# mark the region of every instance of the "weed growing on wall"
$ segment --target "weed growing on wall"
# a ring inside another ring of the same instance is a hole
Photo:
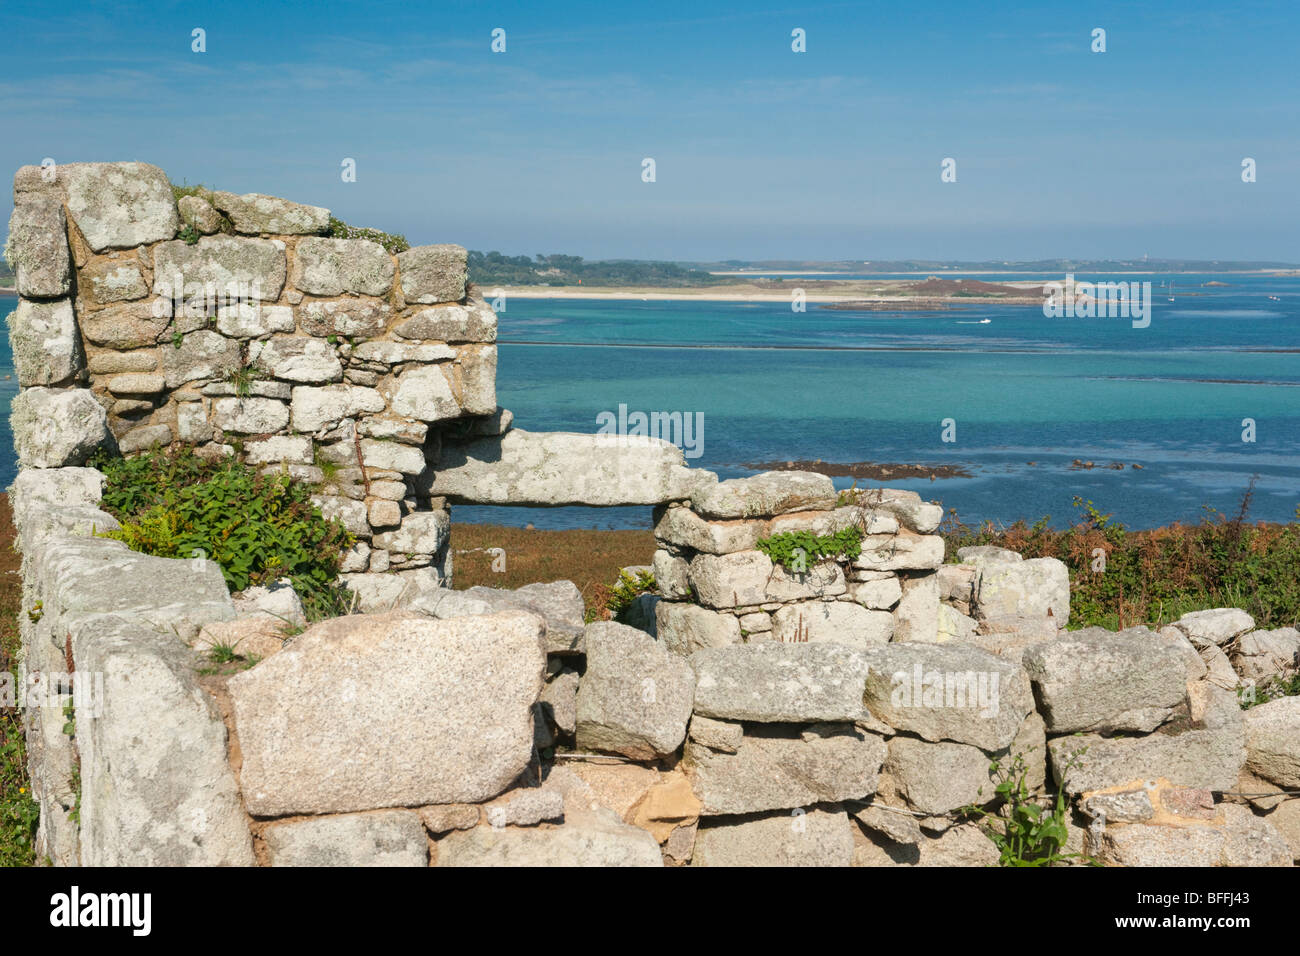
[[[861,555],[863,530],[856,526],[851,526],[833,534],[818,535],[810,531],[783,532],[757,540],[756,548],[778,564],[795,573],[805,573],[810,565],[821,560],[830,559],[841,562],[854,560]]]
[[[350,226],[335,217],[330,216],[328,234],[334,238],[357,239],[363,239],[377,242],[391,254],[401,253],[410,249],[410,244],[403,235],[386,233],[382,231],[368,228]]]
[[[217,562],[232,592],[285,577],[290,578],[312,620],[346,611],[347,604],[336,582],[342,552],[355,541],[338,521],[325,519],[310,500],[311,487],[293,481],[287,474],[264,474],[235,461],[207,462],[186,448],[175,452],[155,450],[128,459],[99,456],[91,463],[105,473],[107,480],[102,506],[121,521],[121,529],[104,535],[125,542],[132,550],[163,557],[189,559],[199,556]]]

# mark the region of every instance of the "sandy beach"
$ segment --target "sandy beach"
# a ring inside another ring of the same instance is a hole
[[[791,302],[795,289],[803,289],[805,302],[827,304],[851,302],[913,304],[1041,304],[1042,282],[1018,280],[998,284],[1004,287],[1013,287],[1020,295],[974,295],[968,292],[957,295],[938,293],[932,288],[918,289],[916,280],[852,280],[818,279],[796,284],[764,279],[757,282],[667,289],[660,287],[615,288],[588,286],[521,286],[512,288],[483,285],[480,290],[490,299],[499,287],[509,297],[536,299],[562,299],[579,298],[601,300],[639,301],[782,302]]]

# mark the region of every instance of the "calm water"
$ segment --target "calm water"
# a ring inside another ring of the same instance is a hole
[[[1171,304],[1159,287],[1169,276],[1124,276],[1115,279],[1152,279],[1155,290],[1151,326],[1135,330],[1127,319],[1046,319],[1037,307],[973,305],[942,313],[854,313],[819,309],[793,315],[787,304],[628,302],[510,299],[500,318],[499,400],[525,429],[594,432],[598,413],[626,404],[630,410],[700,412],[704,416],[703,454],[690,462],[728,477],[745,474],[744,462],[796,459],[953,464],[968,467],[974,478],[889,481],[952,506],[964,520],[1072,519],[1072,497],[1080,494],[1134,527],[1200,519],[1205,505],[1232,513],[1252,475],[1258,475],[1252,513],[1257,519],[1288,520],[1300,504],[1300,279],[1247,276],[1176,276],[1177,300]],[[457,521],[532,522],[540,527],[640,527],[649,525],[649,509],[510,509],[457,507]],[[942,443],[940,421],[956,419],[956,443]],[[1257,422],[1257,442],[1241,441],[1245,417]],[[1075,458],[1097,462],[1092,471],[1070,470]],[[12,454],[0,466],[0,480],[12,480]],[[1142,464],[1142,469],[1106,470],[1110,461]],[[1228,288],[1199,287],[1211,278],[1230,283]],[[13,299],[0,299],[0,313],[13,309]],[[0,385],[12,397],[16,383],[5,379]]]

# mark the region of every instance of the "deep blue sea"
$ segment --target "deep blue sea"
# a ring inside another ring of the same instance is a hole
[[[509,299],[499,318],[498,400],[524,429],[595,432],[601,411],[701,412],[704,424],[702,454],[690,462],[728,477],[746,474],[745,462],[802,459],[962,465],[974,477],[888,481],[954,508],[966,522],[1050,518],[1057,526],[1074,519],[1073,496],[1080,495],[1134,528],[1200,519],[1207,507],[1233,514],[1252,477],[1257,475],[1251,514],[1258,519],[1287,520],[1300,505],[1300,278],[1257,275],[1177,275],[1174,303],[1160,287],[1170,276],[1123,275],[1105,279],[1153,281],[1151,326],[1137,330],[1124,318],[1046,318],[1038,307],[973,305],[939,313],[830,311],[810,303],[805,313],[792,313],[788,304]],[[649,509],[524,509],[456,507],[455,520],[565,527],[649,527]],[[0,480],[7,484],[14,472],[6,415]],[[941,441],[943,419],[956,420],[956,442]],[[1255,442],[1243,442],[1243,418],[1255,420]],[[1107,470],[1111,461],[1142,464],[1142,469]],[[1090,472],[1070,468],[1074,458],[1097,463]],[[6,344],[0,374],[13,373]],[[17,389],[12,378],[0,381],[8,397]],[[1226,288],[1203,287],[1210,279],[1230,283]],[[9,298],[0,300],[0,314],[14,308]]]

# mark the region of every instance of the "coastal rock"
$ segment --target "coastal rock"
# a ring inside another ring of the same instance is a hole
[[[696,676],[695,713],[719,719],[765,722],[815,723],[824,722],[851,722],[870,717],[862,703],[869,663],[862,649],[834,644],[782,644],[770,642],[701,649],[688,658]]]
[[[1024,652],[1023,663],[1033,682],[1048,731],[1057,734],[1081,731],[1131,731],[1150,732],[1170,717],[1174,708],[1186,698],[1186,667],[1178,650],[1163,644],[1144,626],[1115,633],[1096,627],[1068,633],[1060,639],[1033,645]]]
[[[609,621],[586,625],[585,636],[587,667],[580,684],[577,699],[577,740],[579,749],[619,753],[636,760],[650,760],[673,753],[684,739],[694,697],[694,674],[685,660],[671,653],[642,631]]]
[[[177,203],[179,213],[184,224],[194,229],[202,235],[212,235],[221,230],[222,220],[220,215],[208,200],[198,195],[182,196]]]
[[[974,617],[978,619],[1019,618],[1035,619],[1050,616],[1058,628],[1068,624],[1070,603],[1069,572],[1065,564],[1053,557],[1016,561],[994,561],[981,564],[975,590]]]
[[[254,193],[239,195],[223,191],[211,193],[211,204],[228,216],[237,231],[244,234],[306,235],[324,232],[328,228],[330,213],[328,209],[291,202],[280,198]]]
[[[79,278],[79,285],[84,295],[87,291],[93,300],[102,304],[139,300],[149,295],[149,288],[145,281],[137,259],[114,256],[94,259],[82,269]]]
[[[996,798],[995,785],[989,771],[991,760],[983,751],[970,745],[947,742],[929,742],[909,737],[896,736],[890,739],[884,769],[891,779],[898,792],[912,809],[931,815],[944,814],[963,806],[985,804]]]
[[[262,832],[270,866],[345,867],[422,867],[428,865],[428,841],[419,815],[410,810],[391,810],[374,813],[335,815],[321,818],[271,824]]]
[[[766,472],[749,478],[732,479],[704,487],[692,497],[692,507],[698,514],[711,519],[735,519],[773,516],[795,511],[829,509],[835,506],[836,493],[829,477],[809,472]]]
[[[21,299],[9,320],[10,342],[19,385],[23,387],[60,384],[68,381],[84,369],[84,358],[76,321],[70,301],[64,298],[53,302],[37,302]]]
[[[241,780],[249,812],[263,816],[354,811],[379,808],[483,801],[503,791],[527,766],[533,745],[532,708],[541,689],[544,666],[541,620],[525,611],[439,622],[404,611],[386,615],[336,618],[310,627],[282,652],[230,680],[229,686],[243,757]]]
[[[941,566],[944,558],[944,543],[941,537],[934,535],[921,535],[901,530],[899,534],[869,535],[863,538],[861,554],[852,561],[852,568],[873,571],[900,571],[933,570]]]
[[[503,435],[480,438],[461,444],[446,444],[428,492],[431,496],[444,497],[451,503],[534,505],[612,505],[653,504],[690,498],[697,488],[716,476],[687,468],[681,449],[665,441],[647,440],[623,445],[604,440],[606,436],[565,433],[533,433],[514,428]]]
[[[1260,777],[1282,787],[1289,788],[1300,788],[1300,697],[1282,697],[1250,708],[1244,712],[1244,721],[1247,751],[1247,768]]]
[[[1237,673],[1250,680],[1261,681],[1276,676],[1287,676],[1294,673],[1300,665],[1300,631],[1294,628],[1279,628],[1272,630],[1256,630],[1241,636],[1232,662]]]
[[[1071,794],[1123,786],[1139,780],[1164,778],[1176,786],[1222,791],[1232,789],[1246,760],[1246,751],[1242,735],[1226,729],[1189,730],[1177,735],[1156,734],[1133,738],[1105,738],[1091,734],[1071,735],[1050,740],[1048,746],[1053,775],[1059,784]]]
[[[699,827],[691,862],[691,866],[736,867],[848,867],[853,857],[853,825],[847,813],[816,809],[805,811],[801,809],[745,818],[723,819]]]
[[[321,384],[341,381],[343,374],[343,367],[333,348],[322,339],[285,336],[274,337],[262,343],[254,343],[256,354],[253,366],[270,377],[295,383],[312,384]],[[250,358],[254,352],[250,348]]]
[[[822,724],[801,735],[774,728],[756,728],[745,734],[732,754],[692,743],[687,745],[686,760],[695,790],[703,802],[704,815],[737,814],[802,807],[818,803],[865,799],[875,793],[879,771],[886,756],[886,746],[879,737],[856,730],[852,724]]]
[[[57,390],[38,386],[25,389],[11,400],[11,420],[14,445],[20,466],[28,468],[58,468],[70,465],[82,465],[95,450],[114,445],[104,409],[85,389]]]
[[[392,286],[395,273],[392,259],[381,245],[370,240],[311,237],[300,240],[296,246],[292,283],[300,291],[319,296],[336,296],[346,294],[385,296]]]
[[[367,297],[350,297],[336,300],[316,300],[304,302],[296,311],[302,333],[324,337],[332,335],[364,338],[383,334],[392,315],[392,306],[380,299]]]
[[[656,633],[666,648],[676,654],[687,656],[702,648],[721,647],[740,643],[742,638],[740,624],[735,616],[703,608],[691,603],[662,600],[656,606]]]
[[[283,241],[217,235],[204,237],[191,246],[180,240],[160,243],[154,250],[154,294],[168,298],[206,296],[205,286],[211,285],[218,295],[270,302],[277,300],[283,290],[286,276],[286,255]]]
[[[827,642],[863,646],[889,642],[894,630],[894,618],[889,612],[869,610],[857,604],[842,602],[805,601],[785,605],[772,615],[772,637],[779,642]]]
[[[905,642],[932,643],[939,641],[939,609],[940,589],[937,575],[932,573],[909,575],[901,580],[901,596],[893,612],[893,640]]]
[[[401,289],[403,297],[408,304],[429,304],[461,301],[465,296],[465,287],[468,276],[466,250],[460,246],[447,244],[414,247],[397,255],[397,260],[401,275]]]
[[[391,407],[396,414],[424,422],[436,422],[456,418],[462,414],[462,408],[456,400],[446,377],[439,367],[425,367],[410,368],[398,377],[396,389],[392,396]]]
[[[847,588],[842,569],[836,563],[828,561],[811,565],[806,572],[796,573],[774,564],[768,556],[758,551],[745,551],[722,555],[699,553],[690,562],[690,583],[699,602],[711,608],[727,608],[835,596],[846,593]]]
[[[373,388],[347,384],[321,386],[296,386],[292,391],[291,414],[294,429],[300,432],[313,432],[344,419],[364,414],[382,412],[386,406],[384,398]]]
[[[169,181],[162,170],[150,164],[127,162],[123,163],[82,163],[64,164],[57,167],[57,181],[66,192],[67,210],[93,252],[100,252],[112,248],[130,248],[173,238],[181,225]]]
[[[15,205],[9,224],[7,252],[15,273],[16,287],[20,295],[31,298],[55,298],[67,295],[71,288],[71,261],[68,247],[64,209],[60,203],[52,199],[33,197]]]
[[[1255,623],[1252,617],[1244,611],[1232,608],[1218,608],[1187,613],[1174,622],[1173,626],[1182,631],[1195,646],[1202,647],[1209,644],[1222,645],[1254,629]]]
[[[472,296],[465,305],[446,305],[421,310],[395,327],[393,333],[402,338],[420,340],[433,340],[450,343],[471,342],[495,342],[497,335],[498,322],[496,313],[479,296]]]

